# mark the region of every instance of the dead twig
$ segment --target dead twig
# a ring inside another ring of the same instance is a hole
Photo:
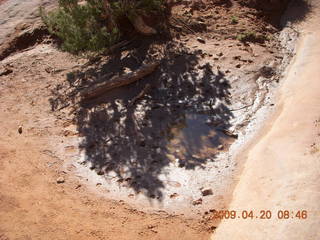
[[[230,109],[230,111],[237,111],[250,107],[254,105],[254,103],[251,103],[251,104],[243,106],[243,107],[235,109]]]
[[[146,94],[151,87],[151,85],[150,84],[146,84],[144,88],[142,90],[137,96],[133,98],[129,104],[129,106],[132,106],[133,105]]]

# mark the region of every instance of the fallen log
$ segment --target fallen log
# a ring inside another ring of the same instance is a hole
[[[119,76],[115,76],[113,77],[109,80],[98,84],[88,88],[84,90],[80,93],[81,99],[83,101],[89,100],[95,98],[96,98],[113,89],[116,88],[133,83],[133,82],[137,81],[150,74],[159,66],[160,62],[161,61],[158,61],[150,64],[146,64],[142,66],[135,71]]]

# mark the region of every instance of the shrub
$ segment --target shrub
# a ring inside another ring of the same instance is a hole
[[[80,5],[79,0],[59,0],[59,8],[46,14],[43,9],[40,9],[41,16],[50,33],[56,36],[62,40],[62,48],[67,51],[74,53],[89,51],[97,52],[102,51],[119,40],[121,32],[117,24],[117,19],[125,17],[129,19],[139,15],[149,14],[154,11],[161,11],[164,7],[164,0],[109,0],[108,10],[104,5],[104,0],[88,0]],[[114,20],[115,24],[107,24]]]
[[[267,36],[261,34],[257,34],[256,32],[249,31],[241,34],[237,35],[236,39],[242,42],[252,42],[263,43],[267,40],[269,40]]]

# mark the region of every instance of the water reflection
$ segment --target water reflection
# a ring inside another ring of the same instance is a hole
[[[210,116],[203,114],[199,114],[187,113],[180,122],[169,129],[168,140],[168,157],[171,161],[178,162],[181,167],[190,167],[193,165],[198,165],[201,159],[209,161],[219,152],[228,149],[228,146],[235,140],[232,138],[227,136],[217,127],[212,127]]]

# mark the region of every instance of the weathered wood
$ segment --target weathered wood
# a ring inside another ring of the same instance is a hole
[[[122,86],[130,84],[152,73],[159,66],[160,62],[159,61],[149,64],[145,64],[135,71],[119,76],[115,76],[111,79],[88,88],[82,91],[80,94],[82,100],[89,100],[98,97],[111,90]]]

